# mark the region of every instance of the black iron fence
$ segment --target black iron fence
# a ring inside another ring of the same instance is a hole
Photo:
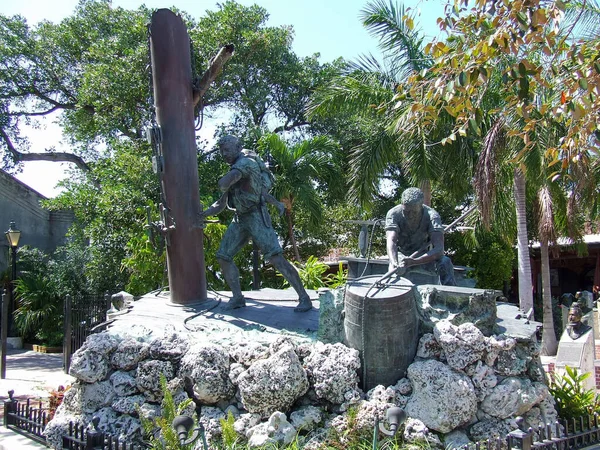
[[[46,445],[45,437],[41,434],[50,419],[49,408],[41,402],[31,402],[29,398],[24,402],[19,402],[13,398],[14,390],[8,391],[9,399],[4,402],[4,427],[17,431],[31,439]]]
[[[72,354],[82,346],[88,336],[96,331],[100,331],[102,324],[106,323],[106,314],[112,304],[110,296],[107,291],[104,295],[87,295],[76,297],[67,296],[65,300],[64,309],[64,335],[63,356],[64,360],[63,364],[65,373],[68,373],[71,361]]]
[[[588,447],[599,448],[600,440],[600,428],[598,415],[592,415],[570,420],[560,420],[553,424],[549,424],[535,428],[530,428],[526,431],[517,430],[510,433],[504,439],[498,438],[464,446],[459,450],[494,450],[507,449],[532,450],[541,449],[570,450],[583,449]]]
[[[63,448],[71,450],[139,450],[149,448],[143,444],[137,444],[129,442],[119,442],[118,438],[102,431],[97,429],[99,421],[99,417],[94,417],[92,421],[92,429],[87,429],[82,425],[75,425],[71,422],[69,425],[69,431],[68,435],[63,436]]]
[[[10,390],[9,399],[4,402],[4,426],[48,447],[48,445],[42,431],[51,419],[51,413],[49,407],[40,401],[33,402],[29,399],[23,402],[13,399],[14,391]],[[68,433],[64,435],[62,444],[64,449],[75,450],[139,450],[148,448],[144,443],[121,442],[116,437],[97,429],[99,418],[95,416],[92,421],[92,427],[88,428],[81,425],[70,423]]]

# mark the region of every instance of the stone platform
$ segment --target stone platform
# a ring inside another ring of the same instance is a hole
[[[309,337],[316,336],[319,324],[319,297],[316,291],[307,291],[313,303],[313,310],[302,313],[293,312],[298,302],[296,293],[292,290],[279,290],[267,288],[257,291],[244,291],[247,307],[231,310],[225,310],[232,293],[223,291],[210,293],[207,301],[193,305],[179,306],[170,303],[168,293],[148,294],[130,304],[127,314],[116,315],[109,326],[111,332],[119,333],[121,330],[129,332],[137,327],[140,333],[162,334],[167,327],[179,333],[191,333],[201,335],[205,333],[221,335],[225,338],[234,338],[243,332],[282,334],[286,333]]]

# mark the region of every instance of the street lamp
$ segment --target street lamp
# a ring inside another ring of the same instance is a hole
[[[5,233],[7,239],[11,250],[12,273],[11,280],[11,289],[10,304],[8,320],[9,322],[8,331],[11,336],[13,335],[12,317],[14,305],[15,283],[17,276],[17,270],[16,261],[18,244],[21,236],[21,231],[17,229],[14,221],[11,221],[9,228]]]

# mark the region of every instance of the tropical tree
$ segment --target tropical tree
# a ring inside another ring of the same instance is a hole
[[[259,141],[259,150],[272,164],[272,170],[275,175],[275,183],[273,187],[273,196],[279,199],[284,203],[289,237],[296,260],[301,261],[298,245],[294,233],[294,223],[295,211],[300,208],[308,212],[310,225],[317,226],[321,222],[323,214],[323,203],[318,190],[338,189],[343,179],[333,159],[338,149],[337,144],[327,137],[320,136],[305,140],[295,144],[288,144],[275,133],[264,135]]]
[[[374,196],[378,193],[382,179],[399,175],[413,185],[421,185],[426,195],[426,203],[431,203],[431,183],[440,183],[452,188],[457,198],[463,197],[470,189],[468,179],[463,174],[472,172],[473,150],[467,140],[458,137],[446,142],[455,149],[455,153],[440,152],[442,136],[446,136],[449,124],[443,115],[430,124],[405,122],[403,113],[392,107],[397,86],[411,73],[420,71],[431,65],[432,59],[423,52],[423,36],[414,27],[414,18],[402,7],[391,1],[377,0],[367,4],[361,15],[364,24],[371,33],[379,39],[383,57],[383,64],[371,55],[362,57],[356,62],[348,64],[343,75],[334,79],[316,92],[309,105],[309,115],[314,118],[340,113],[353,115],[363,136],[349,148],[350,195],[367,208],[371,208]],[[410,104],[405,102],[404,106],[410,110]],[[456,170],[445,170],[452,165]]]

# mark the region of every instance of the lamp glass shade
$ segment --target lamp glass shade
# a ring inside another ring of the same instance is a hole
[[[21,231],[17,230],[15,224],[15,222],[11,222],[9,228],[5,233],[6,236],[10,247],[15,248],[17,247],[20,239],[21,233]]]

